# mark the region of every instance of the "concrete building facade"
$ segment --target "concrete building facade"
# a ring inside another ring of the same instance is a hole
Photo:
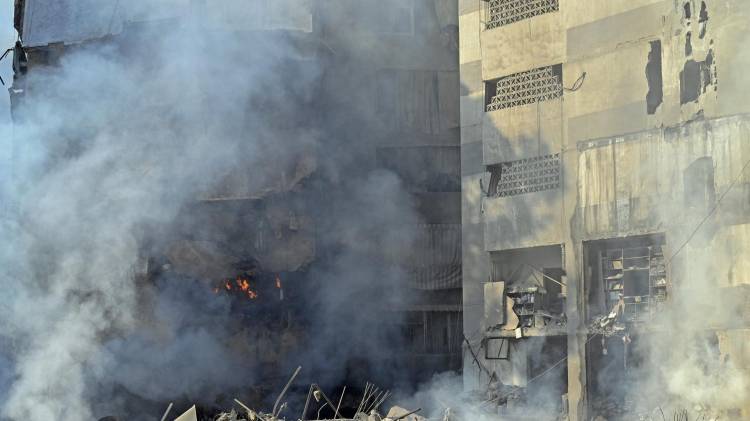
[[[414,298],[396,311],[405,313],[403,330],[414,365],[423,374],[449,369],[462,369],[465,389],[498,391],[506,386],[555,397],[552,411],[563,412],[573,421],[612,415],[600,402],[614,400],[617,407],[627,406],[630,389],[660,383],[658,378],[634,379],[636,361],[665,362],[653,346],[662,337],[683,345],[699,336],[743,379],[750,375],[748,295],[750,260],[750,104],[745,99],[750,83],[745,76],[750,56],[741,52],[750,36],[750,6],[744,0],[617,0],[594,2],[579,0],[385,0],[263,1],[250,8],[241,2],[216,3],[184,0],[166,4],[162,17],[171,18],[174,10],[196,10],[215,31],[288,31],[302,54],[293,60],[308,61],[321,70],[321,78],[301,92],[300,108],[318,108],[314,115],[354,151],[347,170],[386,169],[400,177],[420,217],[416,252],[400,260],[412,277],[401,293]],[[294,204],[298,186],[315,176],[322,158],[306,151],[287,163],[296,171],[289,184],[272,186],[279,194],[273,199],[253,195],[267,186],[246,186],[247,174],[232,174],[222,188],[199,201],[220,233],[240,220],[269,223],[244,227],[252,244],[260,237],[277,242],[256,255],[272,272],[296,272],[317,259],[315,220]],[[16,25],[22,40],[16,51],[16,78],[11,94],[16,105],[35,90],[25,84],[24,75],[35,68],[54,64],[67,50],[137,32],[138,4],[119,13],[117,0],[57,8],[44,1],[16,0]],[[750,417],[747,402],[735,399],[717,405],[727,418]],[[273,252],[297,244],[293,258]],[[263,229],[284,235],[263,237]],[[685,332],[679,339],[662,332]],[[190,253],[202,252],[194,247],[182,247]],[[207,268],[192,268],[197,275]]]
[[[594,322],[613,314],[626,338],[648,337],[647,330],[666,325],[689,331],[699,324],[674,308],[694,307],[711,333],[715,351],[731,356],[739,371],[748,373],[748,350],[726,345],[748,341],[746,294],[748,258],[748,211],[750,186],[747,101],[741,100],[750,87],[745,74],[748,57],[738,51],[750,35],[747,24],[750,8],[745,1],[654,0],[593,2],[573,0],[460,0],[459,4],[460,48],[464,331],[468,339],[464,356],[464,386],[473,390],[496,382],[530,389],[553,382],[571,421],[609,415],[596,402],[605,399],[626,400],[607,388],[600,375],[616,353],[600,337]],[[727,294],[739,298],[729,320],[709,308],[730,306],[719,297]],[[735,417],[748,416],[747,402],[735,402],[724,409]],[[611,378],[627,375],[625,367]]]
[[[230,1],[180,0],[164,2],[100,2],[17,0],[15,25],[21,38],[16,50],[16,78],[11,92],[16,120],[22,121],[24,106],[34,107],[53,87],[36,85],[33,74],[58,67],[67,54],[92,46],[111,45],[123,56],[132,55],[140,63],[149,51],[137,47],[150,37],[161,37],[188,21],[196,22],[201,31],[252,46],[266,39],[282,41],[285,66],[277,66],[289,101],[256,107],[251,100],[239,115],[264,117],[272,128],[283,133],[295,153],[276,152],[265,159],[271,168],[229,167],[217,186],[196,198],[175,224],[183,227],[152,263],[157,268],[167,263],[172,271],[203,279],[235,279],[249,260],[257,263],[259,271],[278,274],[287,289],[285,300],[287,304],[304,295],[307,271],[332,259],[328,250],[336,247],[321,243],[322,208],[342,200],[334,183],[321,182],[333,168],[343,180],[382,169],[398,177],[414,206],[416,226],[406,228],[416,234],[414,254],[384,260],[403,269],[405,283],[390,295],[411,297],[386,310],[398,324],[387,329],[401,336],[388,339],[406,377],[426,381],[433,373],[461,367],[461,257],[458,39],[457,4],[454,0],[342,1]],[[253,75],[254,62],[232,62],[233,73]],[[325,148],[305,139],[312,132],[323,133]],[[223,116],[227,125],[243,124],[236,117]],[[200,231],[190,221],[200,221]],[[250,145],[253,132],[246,133]],[[385,256],[371,256],[374,262]],[[167,108],[175,104],[157,104]]]

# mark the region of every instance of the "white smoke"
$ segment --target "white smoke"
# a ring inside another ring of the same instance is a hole
[[[59,64],[36,68],[28,74],[28,88],[13,141],[18,150],[14,164],[15,213],[0,228],[5,245],[0,249],[2,298],[1,353],[11,359],[13,373],[2,363],[3,384],[9,383],[8,395],[3,397],[3,415],[11,419],[52,419],[77,421],[95,418],[93,405],[107,398],[113,384],[123,385],[144,398],[159,399],[179,393],[191,396],[250,380],[250,373],[238,374],[242,366],[223,349],[224,334],[220,326],[196,322],[203,310],[218,318],[227,317],[226,303],[216,300],[213,309],[197,298],[181,309],[179,300],[157,297],[158,314],[149,313],[141,302],[149,288],[136,285],[145,256],[141,247],[150,232],[170,224],[185,203],[191,203],[217,182],[227,169],[244,165],[262,170],[273,167],[257,150],[274,145],[278,155],[292,154],[298,144],[314,142],[313,129],[296,139],[286,137],[272,122],[291,95],[277,71],[285,57],[295,49],[278,37],[211,32],[186,21],[157,26],[158,37],[122,37],[119,41],[69,47]],[[259,115],[249,113],[248,103],[262,98],[271,110]],[[302,83],[314,81],[319,70],[312,64],[299,74]],[[140,329],[147,318],[168,333],[149,332]]]

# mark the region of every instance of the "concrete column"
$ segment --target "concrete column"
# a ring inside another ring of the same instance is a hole
[[[587,421],[586,341],[587,337],[586,318],[586,299],[582,264],[583,259],[581,239],[575,234],[581,232],[578,211],[578,151],[574,142],[570,140],[568,133],[568,123],[565,111],[567,107],[563,103],[563,135],[561,159],[563,180],[561,184],[563,200],[563,214],[561,218],[563,237],[563,260],[567,293],[566,305],[568,345],[567,344],[568,394],[569,420],[574,421]]]

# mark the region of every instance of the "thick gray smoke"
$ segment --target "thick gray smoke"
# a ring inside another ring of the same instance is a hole
[[[311,201],[305,205],[325,215],[321,229],[332,232],[321,236],[322,254],[333,262],[313,275],[330,279],[330,285],[309,298],[312,303],[327,303],[312,315],[323,337],[342,334],[352,344],[361,324],[373,324],[380,297],[373,295],[366,305],[352,300],[358,288],[393,285],[403,274],[371,259],[390,243],[408,251],[411,227],[418,221],[395,175],[364,170],[349,181],[333,160],[346,154],[337,138],[333,150],[320,140],[315,110],[303,110],[296,120],[304,122],[292,133],[285,128],[286,117],[301,110],[293,108],[303,87],[315,85],[322,71],[312,59],[303,67],[290,67],[288,57],[298,53],[285,37],[277,33],[238,33],[211,31],[186,19],[160,25],[150,33],[124,33],[111,42],[96,43],[65,53],[59,65],[30,71],[22,122],[16,122],[13,191],[14,212],[0,227],[4,246],[0,248],[0,313],[3,319],[0,329],[0,418],[72,421],[86,420],[124,409],[128,395],[155,401],[179,396],[202,400],[229,388],[251,384],[254,375],[237,355],[227,350],[230,303],[186,279],[182,288],[144,285],[145,243],[167,231],[183,207],[214,187],[231,168],[252,168],[260,181],[274,172],[279,164],[303,148],[316,148],[319,156],[330,156],[323,173],[332,182],[334,204]],[[343,373],[344,359],[355,353],[360,356],[374,355],[367,346],[354,345],[350,348],[329,348],[305,357],[315,366],[333,366],[333,377]],[[282,75],[294,74],[294,84]]]

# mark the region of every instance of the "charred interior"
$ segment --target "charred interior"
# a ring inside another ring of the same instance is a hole
[[[745,44],[749,36],[750,2],[743,0],[613,0],[594,5],[585,0],[178,0],[124,2],[117,0],[15,0],[5,22],[10,33],[0,72],[9,93],[1,119],[0,214],[0,285],[6,293],[0,311],[0,421],[45,420],[277,421],[318,419],[371,421],[566,420],[750,420],[750,112]]]

